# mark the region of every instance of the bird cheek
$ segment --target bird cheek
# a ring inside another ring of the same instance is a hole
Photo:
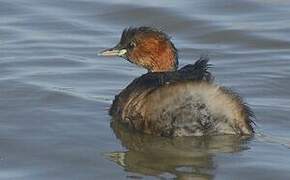
[[[133,56],[132,52],[128,51],[125,56],[124,58],[128,60],[130,62],[136,64],[135,61],[134,54]]]
[[[131,60],[130,61],[134,63],[138,62],[139,57],[140,58],[137,52],[135,51],[130,51],[127,53],[127,57]]]

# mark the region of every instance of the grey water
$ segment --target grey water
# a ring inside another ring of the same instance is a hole
[[[282,0],[273,1],[267,0],[256,0],[234,1],[229,0],[165,1],[142,0],[138,1],[72,0],[0,0],[0,180],[12,180],[67,179],[71,180],[88,179],[247,179],[290,179],[290,17],[290,2]],[[97,52],[118,42],[122,31],[125,27],[145,25],[160,28],[169,34],[179,51],[181,65],[192,63],[202,54],[208,54],[213,66],[211,70],[216,78],[216,82],[239,92],[256,114],[256,135],[249,139],[227,136],[188,138],[165,138],[148,136],[128,131],[117,124],[111,124],[111,119],[107,112],[114,97],[134,79],[147,71],[119,58],[106,58],[97,56]]]

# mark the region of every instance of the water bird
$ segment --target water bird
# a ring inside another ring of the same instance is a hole
[[[135,79],[123,90],[116,96],[109,111],[112,119],[120,122],[130,129],[153,135],[170,137],[181,136],[193,136],[224,135],[228,134],[235,135],[250,135],[254,134],[253,123],[254,114],[248,106],[239,95],[230,89],[219,85],[214,82],[214,77],[209,71],[209,58],[205,56],[200,57],[194,64],[190,64],[178,69],[178,51],[168,35],[162,31],[151,27],[145,27],[131,27],[123,30],[120,41],[116,46],[99,52],[98,55],[103,56],[116,56],[121,57],[132,63],[144,68],[148,70],[148,72]]]

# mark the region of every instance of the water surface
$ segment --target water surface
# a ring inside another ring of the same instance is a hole
[[[150,178],[210,179],[290,179],[290,130],[290,7],[289,1],[250,0],[246,1],[210,0],[190,1],[142,1],[60,0],[0,0],[0,179],[26,180],[41,179],[103,179]],[[123,27],[145,25],[161,28],[169,34],[179,51],[181,65],[191,63],[202,54],[209,54],[217,82],[238,91],[255,111],[258,135],[250,139],[227,136],[195,138],[180,138],[172,139],[147,136],[136,133],[130,133],[117,124],[111,124],[107,111],[115,95],[123,89],[131,81],[146,71],[118,58],[110,59],[96,56],[97,51],[114,45],[118,40]]]

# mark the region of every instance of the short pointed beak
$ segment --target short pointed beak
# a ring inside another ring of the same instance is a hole
[[[122,56],[127,53],[127,50],[126,49],[122,49],[110,48],[111,49],[107,49],[102,51],[98,53],[98,56]]]

